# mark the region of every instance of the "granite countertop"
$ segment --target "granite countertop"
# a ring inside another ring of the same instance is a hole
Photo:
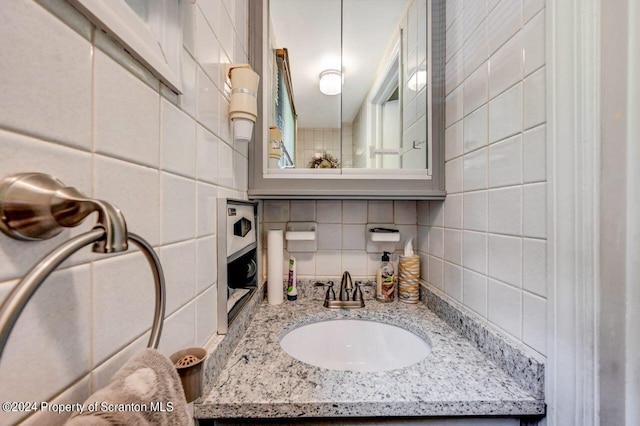
[[[324,288],[309,285],[301,287],[298,301],[273,306],[263,303],[259,305],[252,320],[209,393],[195,405],[195,418],[365,417],[386,416],[503,416],[544,415],[545,402],[531,395],[506,373],[483,355],[467,340],[446,324],[422,303],[412,305],[399,302],[384,304],[373,300],[371,287],[363,286],[366,305],[363,309],[331,310],[323,307]],[[399,326],[429,340],[433,350],[424,360],[408,367],[382,372],[358,372],[329,370],[304,363],[293,358],[281,349],[278,341],[287,331],[306,324],[329,319],[368,319]]]

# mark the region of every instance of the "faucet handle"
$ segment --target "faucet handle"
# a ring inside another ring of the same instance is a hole
[[[360,282],[356,281],[355,285],[355,289],[353,293],[353,301],[362,301],[363,299],[363,295],[360,286]]]
[[[327,289],[325,297],[325,302],[328,301],[332,301],[336,300],[336,295],[334,290],[333,289],[334,284],[333,281],[328,281],[327,284],[317,281],[314,286],[321,287],[327,287]]]

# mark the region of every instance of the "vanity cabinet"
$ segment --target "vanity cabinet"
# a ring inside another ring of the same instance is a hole
[[[251,30],[249,54],[251,65],[261,77],[258,99],[258,117],[249,151],[248,196],[254,199],[355,199],[444,199],[445,41],[444,0],[384,0],[373,2],[362,0],[293,1],[289,0],[249,0],[249,26]],[[336,95],[328,94],[319,85],[321,77],[328,73],[337,79]]]

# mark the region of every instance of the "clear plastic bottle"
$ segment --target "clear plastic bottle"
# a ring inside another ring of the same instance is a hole
[[[376,299],[380,302],[386,303],[394,301],[395,297],[396,279],[393,265],[390,261],[390,253],[385,251],[382,257],[381,262],[376,275]]]

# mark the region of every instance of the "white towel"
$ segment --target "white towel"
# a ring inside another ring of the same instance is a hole
[[[145,349],[130,360],[117,372],[106,387],[96,392],[85,401],[82,413],[75,413],[65,425],[72,426],[143,425],[159,425],[174,426],[193,425],[193,420],[189,418],[186,401],[179,376],[173,363],[167,358],[154,349]]]

